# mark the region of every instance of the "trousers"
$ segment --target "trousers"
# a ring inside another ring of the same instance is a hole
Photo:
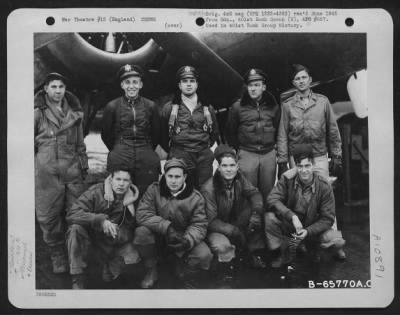
[[[86,190],[86,186],[83,182],[67,183],[62,182],[57,175],[52,175],[47,174],[44,178],[40,173],[35,176],[35,209],[38,222],[43,234],[43,239],[46,244],[51,247],[63,245],[64,243],[66,227],[65,222],[65,213],[68,208],[72,206],[73,202]]]
[[[207,239],[211,250],[214,254],[218,260],[218,262],[229,262],[236,257],[237,253],[237,249],[235,245],[233,245],[229,237],[223,234],[215,232],[208,233]],[[264,243],[262,231],[255,231],[255,232],[247,234],[247,241],[246,248],[250,253],[258,249],[264,249]]]
[[[286,247],[289,242],[290,235],[295,232],[294,228],[291,222],[285,220],[281,220],[272,212],[265,212],[265,230],[267,245],[270,250],[275,250],[279,248]],[[324,248],[328,248],[336,244],[342,244],[344,241],[340,231],[335,231],[331,228],[318,235],[314,236],[310,238],[308,237],[306,238],[308,243],[317,243],[320,247]]]
[[[146,268],[150,268],[156,266],[159,259],[159,252],[165,251],[166,243],[163,237],[155,234],[150,230],[143,226],[141,226],[135,229],[134,245],[138,250],[141,257]],[[209,248],[205,242],[201,242],[196,245],[186,253],[178,252],[174,252],[175,256],[186,264],[191,267],[205,270],[209,270],[213,256]]]
[[[123,225],[119,227],[118,235],[114,240],[101,232],[94,231],[77,224],[72,224],[68,229],[66,235],[66,246],[67,246],[71,275],[82,274],[88,265],[87,260],[90,246],[92,245],[97,247],[100,251],[104,263],[116,258],[121,257],[126,265],[138,263],[141,259],[133,243],[133,238],[134,234],[133,230]]]
[[[276,152],[277,151],[273,150],[265,154],[261,154],[240,149],[238,154],[239,158],[239,165],[242,172],[245,176],[251,183],[255,187],[259,189],[262,195],[264,202],[272,189],[274,185],[276,176]]]
[[[150,145],[140,146],[138,147],[127,141],[122,140],[114,146],[113,150],[109,152],[107,160],[107,169],[111,171],[114,165],[126,165],[131,173],[133,183],[139,188],[139,197],[144,193],[148,186],[159,179],[160,169],[160,160],[158,155],[152,149]]]
[[[188,152],[183,150],[183,149],[172,146],[169,153],[168,158],[169,159],[174,157],[183,159],[187,165],[188,173],[188,178],[187,180],[191,182],[196,189],[197,189],[207,181],[213,174],[213,163],[214,157],[212,152],[209,147],[205,149],[198,152]]]

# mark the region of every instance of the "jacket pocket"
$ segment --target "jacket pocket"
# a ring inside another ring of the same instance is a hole
[[[275,128],[273,127],[263,127],[262,143],[265,144],[273,144],[275,141]]]
[[[321,139],[325,134],[325,128],[323,123],[320,122],[322,121],[316,120],[309,120],[307,126],[308,131],[307,133],[311,139]]]
[[[66,140],[67,144],[72,145],[76,145],[78,140],[78,138],[77,127],[73,127],[69,129],[68,128]]]
[[[243,145],[247,145],[256,141],[255,137],[256,135],[256,127],[255,125],[252,125],[248,126],[240,126],[239,132],[238,135],[239,143]]]

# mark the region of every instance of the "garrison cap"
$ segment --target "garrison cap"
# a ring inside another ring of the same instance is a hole
[[[142,68],[139,66],[138,65],[126,64],[127,65],[123,65],[119,70],[117,75],[119,79],[119,81],[121,81],[126,78],[132,76],[137,76],[141,78],[143,78],[144,73],[143,72]]]
[[[236,159],[237,159],[236,151],[231,147],[225,144],[221,144],[215,149],[214,154],[214,158],[219,162],[222,157],[225,156],[231,156]]]
[[[185,174],[187,172],[187,168],[186,164],[183,159],[175,158],[175,157],[166,161],[164,165],[164,172],[166,173],[169,169],[174,168],[182,168]]]
[[[50,72],[52,73],[48,73],[46,76],[44,83],[46,85],[50,82],[54,80],[59,80],[63,82],[65,84],[67,84],[68,81],[67,78],[59,73],[55,72]]]
[[[293,80],[294,78],[297,74],[298,73],[302,71],[303,71],[307,72],[310,77],[311,75],[310,70],[306,67],[300,64],[293,64],[292,67],[292,76]]]
[[[302,159],[307,158],[313,158],[312,144],[297,144],[293,146],[292,153],[294,159],[296,163],[300,162]]]
[[[197,80],[199,76],[197,71],[194,67],[190,66],[184,66],[180,68],[179,68],[176,74],[177,80],[179,81],[186,78],[194,78]]]
[[[267,80],[267,76],[265,72],[263,70],[255,68],[252,68],[245,73],[244,78],[244,79],[246,83],[247,84],[252,81],[261,80],[265,82]]]

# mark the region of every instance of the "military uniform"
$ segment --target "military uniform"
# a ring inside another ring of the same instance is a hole
[[[133,101],[125,96],[119,97],[106,105],[103,114],[101,136],[109,151],[107,162],[107,169],[111,171],[110,165],[117,164],[122,164],[127,165],[132,176],[132,181],[138,186],[141,195],[151,183],[158,180],[160,169],[160,160],[158,156],[154,151],[159,141],[159,112],[155,103],[139,95]],[[132,76],[143,76],[142,71],[136,66],[127,65],[122,67],[119,73],[120,80]]]
[[[87,156],[82,127],[83,115],[78,98],[67,90],[62,101],[62,112],[49,105],[44,91],[40,91],[35,95],[34,100],[35,107],[34,112],[35,160],[35,207],[37,219],[42,230],[45,243],[50,246],[54,272],[65,272],[67,265],[64,256],[65,212],[86,188],[84,178],[88,168]],[[65,82],[65,78],[59,74],[51,73],[48,80],[60,80]]]
[[[289,162],[291,167],[295,167],[291,158],[294,144],[311,144],[315,163],[315,170],[321,175],[327,178],[329,177],[328,153],[334,162],[341,165],[341,155],[342,155],[340,134],[334,113],[327,97],[323,95],[315,93],[311,89],[307,96],[303,96],[299,91],[282,103],[282,111],[277,140],[278,158],[278,164],[282,165]],[[295,65],[294,76],[301,71],[306,71],[308,74],[308,69],[300,65]]]
[[[275,182],[276,166],[276,153],[275,146],[280,117],[280,108],[272,94],[265,90],[259,102],[252,100],[247,91],[241,99],[234,103],[230,109],[225,129],[227,142],[238,151],[239,163],[242,173],[249,179],[252,184],[260,190],[265,201]],[[251,69],[246,73],[245,78],[246,83],[260,80],[265,83],[266,77],[265,73],[259,69]]]
[[[210,148],[217,140],[219,137],[218,125],[214,110],[211,105],[206,105],[203,101],[198,100],[193,111],[186,106],[182,95],[177,95],[174,100],[165,104],[161,114],[161,144],[163,148],[168,154],[168,158],[176,157],[184,159],[188,168],[188,180],[191,181],[196,188],[200,187],[206,180],[212,176],[213,168],[213,154]],[[182,67],[177,74],[179,80],[186,78],[197,78],[197,71],[192,67]]]
[[[172,253],[177,260],[177,264],[184,265],[178,270],[178,275],[186,281],[191,280],[202,270],[208,270],[212,259],[211,251],[204,241],[207,233],[207,228],[208,224],[203,196],[189,183],[185,184],[180,192],[172,194],[166,184],[165,175],[159,181],[150,185],[140,202],[137,211],[137,222],[139,226],[135,232],[135,238],[134,242],[140,253],[144,261],[145,267],[150,270],[155,268],[160,257],[160,252],[167,252]],[[181,240],[187,244],[185,248],[175,250],[171,248],[168,242],[168,232],[171,227],[181,235]],[[166,173],[170,167],[186,167],[182,160],[173,159],[166,162],[164,169]],[[150,285],[154,285],[154,278]],[[173,163],[177,163],[184,166],[179,166]]]
[[[291,236],[295,231],[291,221],[292,216],[296,215],[299,219],[308,233],[305,242],[309,245],[312,250],[317,250],[318,247],[325,248],[333,247],[337,250],[342,248],[345,242],[340,231],[335,231],[331,228],[335,217],[335,200],[331,186],[325,178],[314,172],[312,184],[306,186],[301,184],[295,168],[283,174],[281,178],[270,194],[267,199],[267,206],[274,211],[265,213],[265,227],[267,243],[269,249],[274,250],[280,248],[284,251],[287,250]],[[279,201],[283,203],[284,207],[275,207],[275,204]]]
[[[109,281],[116,278],[120,275],[123,265],[128,264],[134,264],[140,261],[140,256],[133,245],[133,241],[135,226],[135,211],[133,203],[137,200],[139,194],[137,188],[132,184],[128,190],[121,199],[117,199],[112,189],[110,176],[103,182],[93,186],[79,197],[68,211],[66,219],[69,226],[66,236],[66,241],[69,255],[70,267],[70,275],[75,276],[82,275],[88,265],[87,260],[90,244],[94,244],[100,250],[103,266],[103,280]],[[115,238],[108,236],[103,233],[103,224],[106,219],[118,225],[118,232]],[[106,277],[109,275],[110,279]]]

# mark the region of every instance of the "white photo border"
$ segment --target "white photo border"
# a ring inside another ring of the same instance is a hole
[[[113,15],[122,17],[159,16],[161,21],[151,25],[136,23],[132,32],[165,32],[164,23],[168,21],[179,21],[180,32],[197,32],[202,31],[194,21],[193,9],[88,9],[17,9],[8,16],[7,42],[8,64],[7,70],[8,100],[8,222],[9,268],[13,268],[16,263],[10,244],[19,244],[27,262],[24,271],[8,277],[9,301],[18,308],[243,308],[311,307],[330,308],[355,307],[384,307],[390,304],[394,296],[394,189],[390,174],[394,174],[393,101],[393,20],[386,10],[378,9],[337,9],[338,15],[325,24],[314,27],[310,25],[306,32],[323,33],[330,32],[349,32],[349,28],[343,22],[345,18],[351,16],[356,22],[350,32],[367,34],[367,60],[368,70],[367,93],[369,116],[368,124],[370,153],[370,221],[371,289],[312,289],[190,290],[180,290],[178,295],[175,290],[84,290],[80,291],[66,290],[47,290],[48,295],[38,295],[35,286],[35,240],[33,114],[34,68],[33,43],[34,33],[49,32],[97,32],[101,31],[127,32],[126,24],[110,22],[100,27],[98,23],[57,23],[49,28],[45,21],[49,15],[60,21],[63,16],[75,16],[96,17],[100,15]],[[266,30],[242,29],[233,32],[262,32]],[[23,86],[26,93],[16,93],[16,86]],[[384,265],[384,272],[378,274],[374,272]],[[197,11],[215,11],[227,9],[201,9]],[[212,31],[218,32],[234,30],[217,29]],[[291,29],[286,32],[305,32]],[[247,9],[229,9],[233,11]],[[285,32],[282,28],[276,32]]]

